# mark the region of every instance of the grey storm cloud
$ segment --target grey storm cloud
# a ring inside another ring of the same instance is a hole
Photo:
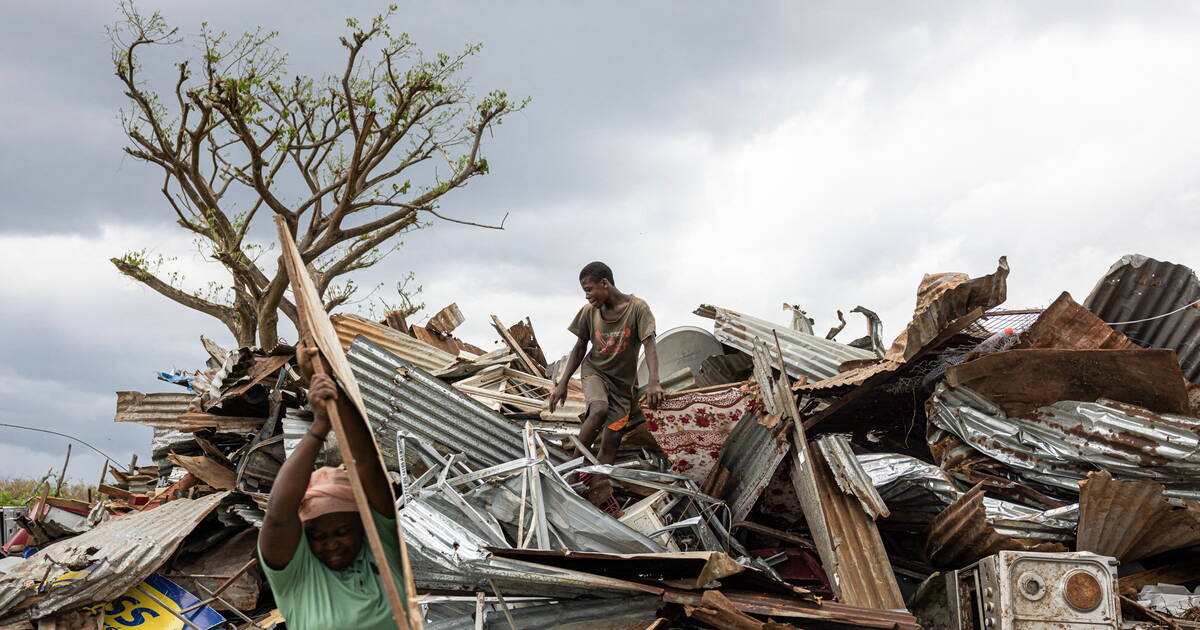
[[[427,52],[454,51],[476,41],[485,47],[465,69],[477,94],[496,89],[533,99],[530,107],[497,129],[485,148],[492,172],[444,198],[442,213],[491,224],[508,214],[504,232],[443,223],[404,236],[405,246],[358,283],[390,285],[414,270],[432,309],[457,299],[469,318],[461,335],[480,345],[493,341],[487,316],[532,317],[549,354],[566,350],[565,322],[580,303],[573,275],[592,258],[612,262],[620,284],[650,298],[661,323],[705,325],[688,314],[704,300],[784,321],[781,301],[800,302],[826,329],[836,308],[875,307],[892,333],[904,325],[921,273],[952,270],[986,274],[1005,253],[1014,267],[1009,295],[1023,307],[1045,303],[1064,288],[1080,294],[1118,255],[1136,250],[1185,263],[1200,222],[1195,112],[1200,90],[1190,88],[1200,22],[1194,3],[1042,2],[972,4],[957,2],[647,2],[470,2],[402,2],[393,23]],[[106,260],[127,248],[150,247],[204,279],[203,262],[170,221],[156,168],[125,156],[117,113],[124,101],[112,71],[105,26],[117,19],[113,4],[81,1],[8,3],[0,28],[0,261],[8,266],[0,282],[0,423],[40,426],[79,436],[121,459],[148,454],[149,429],[112,423],[114,390],[172,391],[154,372],[202,366],[201,333],[226,341],[221,325],[119,278]],[[218,30],[276,29],[292,73],[339,72],[346,17],[370,17],[386,3],[226,2],[140,2],[191,34],[205,21]],[[31,466],[61,459],[64,440],[0,427],[0,474],[42,474]],[[146,53],[165,67],[196,52],[184,44]],[[100,459],[80,454],[80,477],[94,478]]]

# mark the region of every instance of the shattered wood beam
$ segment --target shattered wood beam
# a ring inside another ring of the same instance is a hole
[[[544,377],[546,376],[545,372],[538,366],[533,361],[523,349],[497,316],[491,315],[492,322],[494,327],[508,346],[512,349],[528,372],[534,375]]]
[[[345,435],[345,422],[365,422],[367,416],[358,386],[334,329],[283,216],[278,214],[275,218],[282,250],[281,255],[295,298],[298,314],[298,333],[314,342],[320,351],[313,366],[322,373],[326,368],[325,363],[359,414],[359,418],[342,418],[335,403],[328,404],[327,412],[336,434],[343,461],[348,472],[359,514],[363,524],[368,544],[378,568],[397,628],[401,630],[421,630],[423,618],[415,601],[416,592],[409,564],[405,539],[398,518],[397,527],[402,577],[406,582],[408,601],[404,601],[395,580],[369,505],[355,462],[364,459],[374,459],[381,471],[387,471],[376,444],[373,453],[354,453]],[[365,426],[368,437],[374,442],[373,432]],[[396,503],[393,495],[390,503]]]

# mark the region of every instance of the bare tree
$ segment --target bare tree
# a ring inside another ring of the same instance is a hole
[[[397,234],[422,226],[420,213],[454,222],[437,211],[442,196],[489,170],[480,146],[493,127],[526,104],[497,91],[473,101],[461,76],[465,60],[480,50],[473,44],[457,55],[424,56],[405,34],[393,37],[388,24],[396,6],[364,25],[348,19],[349,34],[339,39],[347,54],[342,72],[319,78],[285,75],[285,56],[273,46],[275,32],[256,31],[234,38],[204,26],[194,39],[201,56],[175,64],[171,89],[162,96],[150,86],[139,55],[155,47],[187,40],[158,13],[144,15],[131,3],[120,4],[121,19],[110,31],[115,69],[129,102],[120,114],[129,142],[126,153],[162,169],[162,192],[179,225],[192,233],[202,253],[228,270],[232,283],[188,291],[177,274],[163,275],[144,250],[110,260],[120,272],[176,302],[221,320],[241,345],[276,345],[279,311],[295,322],[295,306],[286,297],[287,276],[277,256],[263,257],[270,249],[252,241],[251,228],[278,213],[291,227],[329,311],[350,299],[357,287],[347,274],[376,264],[399,245]]]

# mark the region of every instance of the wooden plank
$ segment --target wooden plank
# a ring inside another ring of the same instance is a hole
[[[206,456],[188,456],[169,453],[167,457],[169,461],[182,467],[208,485],[220,490],[231,490],[236,489],[236,483],[237,475],[235,471]]]
[[[521,362],[529,373],[537,376],[546,377],[545,372],[538,366],[533,361],[524,351],[516,340],[507,329],[496,315],[491,315],[493,325],[502,338],[518,357]]]
[[[313,340],[344,393],[359,413],[359,418],[342,418],[335,404],[329,404],[327,411],[336,434],[343,461],[348,472],[358,509],[372,554],[381,575],[390,579],[382,579],[397,628],[401,630],[419,630],[423,627],[421,615],[415,601],[416,592],[408,559],[406,543],[400,521],[396,519],[401,555],[401,572],[406,583],[407,602],[403,601],[398,586],[392,578],[390,563],[383,548],[357,468],[357,462],[364,458],[370,459],[372,454],[353,452],[345,438],[345,422],[366,422],[367,415],[360,391],[335,331],[283,216],[275,215],[282,250],[281,255],[295,299],[301,336]],[[373,456],[385,476],[386,469],[376,444]],[[318,359],[313,366],[324,372],[324,363]],[[374,442],[373,432],[367,427],[363,427],[369,437]]]

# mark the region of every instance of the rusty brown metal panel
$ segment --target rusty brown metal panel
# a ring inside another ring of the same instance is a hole
[[[361,336],[383,347],[393,354],[427,370],[436,370],[446,367],[455,361],[455,355],[392,329],[355,315],[347,314],[337,314],[330,318],[344,352],[348,351],[355,338]]]
[[[883,609],[903,609],[905,604],[894,575],[891,564],[874,521],[864,510],[857,496],[842,492],[820,448],[809,445],[808,451],[813,463],[812,468],[824,511],[826,524],[836,560],[829,578],[838,582],[840,594],[839,599],[842,603],[861,607]]]
[[[1169,348],[1175,350],[1185,376],[1193,383],[1200,383],[1200,305],[1194,303],[1200,299],[1200,280],[1189,267],[1134,254],[1122,257],[1097,284],[1083,304],[1101,319],[1136,343],[1146,347]]]
[[[1000,551],[1040,551],[1049,552],[1068,551],[1066,547],[1058,543],[1039,542],[1035,540],[1010,538],[999,534],[987,523],[982,487],[977,485],[940,513],[930,524],[927,534],[926,551],[932,565],[944,569],[957,569]]]
[[[1140,406],[1159,413],[1187,414],[1189,409],[1186,388],[1173,351],[1164,349],[1081,350],[1038,348],[1013,350],[989,354],[946,369],[946,382],[954,388],[964,384],[996,404],[1008,415],[1030,417],[1041,407],[1065,400],[1092,402],[1106,398]]]
[[[857,497],[862,507],[872,520],[890,516],[890,511],[867,473],[852,450],[849,439],[844,434],[830,434],[820,437],[816,442],[831,470],[838,485],[843,492]]]
[[[143,580],[165,562],[175,551],[186,535],[227,496],[228,492],[220,492],[198,499],[177,499],[152,510],[132,513],[107,521],[80,535],[51,544],[0,577],[0,624],[44,617],[60,611],[73,610],[92,603],[109,601]],[[58,586],[35,599],[36,589],[45,579],[52,579],[71,569],[80,570],[90,568],[90,572],[78,580]]]
[[[1115,330],[1086,308],[1074,301],[1068,292],[1063,292],[1051,305],[1044,310],[1033,325],[1022,336],[1016,348],[1106,349],[1130,349],[1140,347],[1123,334]]]
[[[465,321],[465,317],[457,303],[452,303],[439,311],[428,320],[425,327],[437,333],[448,335]]]
[[[938,292],[936,286],[937,280],[945,278],[948,274],[926,275],[918,292],[918,303],[912,320],[902,334],[895,340],[885,356],[888,360],[902,362],[912,358],[934,339],[952,322],[977,308],[990,309],[1002,303],[1007,298],[1006,280],[1009,273],[1009,267],[1005,257],[1001,257],[995,273],[967,280],[953,280],[947,283],[950,287]]]
[[[167,428],[176,428],[180,415],[189,411],[189,407],[196,398],[196,394],[182,393],[153,393],[147,394],[134,391],[118,391],[117,396],[115,422],[131,422]]]
[[[220,576],[233,576],[256,556],[258,532],[253,528],[248,528],[216,546],[175,560],[165,575],[187,590],[199,596],[204,596],[205,592],[195,586],[200,585],[209,591],[214,591],[228,579]],[[256,565],[244,572],[231,582],[221,594],[222,601],[213,602],[212,606],[219,610],[227,609],[225,602],[242,611],[254,610],[257,606],[263,579],[261,570]],[[198,577],[194,576],[216,576],[212,577]]]
[[[1173,509],[1164,496],[1164,486],[1151,480],[1143,480],[1134,482],[1114,481],[1108,472],[1092,472],[1080,485],[1080,520],[1077,537],[1077,549],[1115,557],[1123,561],[1131,561],[1164,552],[1200,544],[1200,503],[1185,500],[1185,509]]]

